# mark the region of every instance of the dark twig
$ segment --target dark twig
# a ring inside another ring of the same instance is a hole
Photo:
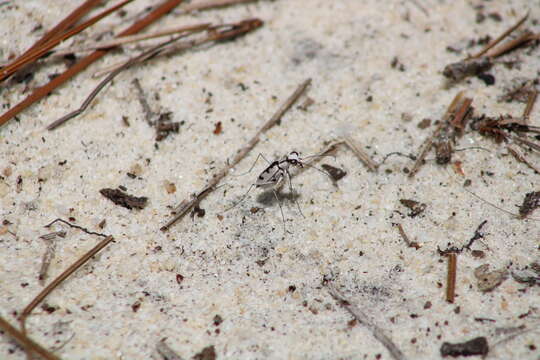
[[[78,269],[81,267],[90,259],[106,246],[114,239],[112,236],[108,236],[70,266],[55,279],[34,298],[24,309],[19,318],[19,319],[23,333],[26,333],[25,323],[26,319],[37,305],[42,301],[60,284]]]
[[[21,102],[0,116],[0,127],[2,125],[35,102],[38,101],[49,94],[58,87],[82,71],[90,65],[105,55],[111,49],[103,49],[94,52],[84,58],[45,85],[38,88]],[[119,34],[118,37],[122,36],[135,34],[156,21],[166,14],[183,1],[181,0],[167,0],[140,20]]]
[[[237,165],[255,146],[259,141],[262,134],[279,122],[285,113],[297,100],[305,91],[308,86],[311,82],[311,79],[308,79],[299,85],[295,91],[277,111],[243,147],[239,149],[231,162],[226,165],[223,169],[213,176],[213,177],[201,191],[190,199],[185,199],[177,209],[175,216],[164,225],[161,227],[161,231],[166,231],[179,220],[196,204],[197,204],[211,192],[215,189],[218,183],[229,173],[230,169]]]
[[[477,228],[474,233],[474,234],[468,242],[460,248],[456,247],[457,246],[452,246],[447,249],[443,250],[438,249],[438,253],[442,256],[446,256],[452,253],[456,253],[458,254],[462,252],[466,249],[469,251],[474,242],[485,237],[485,234],[481,231],[484,226],[487,222],[487,220],[484,220]],[[468,192],[476,196],[475,194],[465,189]]]
[[[406,357],[393,341],[384,333],[382,329],[377,326],[360,308],[349,301],[330,283],[326,283],[327,290],[331,296],[353,316],[357,321],[365,326],[373,335],[389,352],[392,357],[397,360],[404,360]]]
[[[4,330],[7,334],[14,338],[17,342],[20,345],[26,350],[28,354],[35,353],[40,355],[44,358],[48,360],[60,360],[60,358],[50,352],[37,343],[32,340],[22,332],[18,330],[10,324],[3,318],[0,315],[0,328]]]
[[[71,223],[60,218],[58,218],[43,227],[47,228],[51,227],[54,223],[59,222],[61,222],[73,228],[76,228],[90,235],[96,235],[102,237],[107,237],[108,235],[103,234],[95,232],[89,231],[89,230],[85,228]]]
[[[457,268],[457,255],[454,251],[447,254],[448,260],[447,284],[446,295],[446,300],[451,303],[454,303],[455,295],[456,278]]]

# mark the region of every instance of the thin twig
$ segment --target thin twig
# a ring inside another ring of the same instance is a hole
[[[432,146],[435,138],[437,138],[442,130],[448,123],[455,112],[458,105],[461,101],[464,92],[460,91],[454,98],[440,122],[440,123],[431,136],[426,139],[420,148],[418,156],[414,164],[412,169],[408,175],[409,179],[415,176]]]
[[[533,88],[533,89],[529,91],[529,95],[527,101],[527,103],[522,116],[523,120],[523,121],[526,125],[529,121],[529,118],[535,103],[537,99],[538,94],[537,90]]]
[[[212,191],[216,188],[217,184],[229,173],[230,169],[237,165],[254,147],[259,141],[262,134],[279,122],[284,114],[297,100],[305,91],[308,86],[311,82],[311,79],[307,79],[303,83],[299,85],[295,91],[276,112],[246,144],[236,152],[236,154],[231,162],[226,165],[223,169],[213,176],[213,177],[203,189],[196,195],[193,198],[182,201],[183,206],[178,208],[177,214],[159,229],[162,231],[166,231],[186,214],[194,205],[199,203],[204,198]]]
[[[137,56],[130,59],[121,66],[117,68],[99,83],[89,95],[78,109],[71,112],[54,121],[46,127],[49,131],[55,129],[71,119],[83,113],[103,88],[120,73],[124,70],[137,63],[148,59],[152,57],[162,50],[162,48],[170,43],[178,40],[187,35],[183,34],[175,37],[174,38],[161,43],[153,47]]]
[[[393,341],[384,333],[382,329],[377,326],[360,308],[349,301],[331,284],[327,282],[326,287],[330,295],[354,317],[357,321],[365,326],[382,345],[386,347],[392,357],[397,360],[404,360],[406,357]]]
[[[396,223],[398,224],[393,224],[397,227],[400,234],[404,241],[407,245],[409,247],[413,247],[417,250],[421,248],[421,245],[416,242],[411,242],[400,223]]]
[[[526,31],[526,32],[522,34],[516,38],[494,49],[488,54],[485,56],[491,58],[495,58],[505,54],[515,49],[525,43],[536,39],[537,35],[530,31]]]
[[[374,162],[366,152],[364,152],[359,144],[349,136],[345,135],[343,139],[348,148],[357,156],[359,160],[365,164],[369,169],[369,170],[373,172],[377,172],[378,164]]]
[[[73,228],[76,228],[90,235],[96,235],[102,237],[107,237],[109,236],[101,233],[99,233],[90,231],[85,228],[71,223],[60,218],[58,218],[43,227],[47,228],[51,227],[54,223],[59,222],[61,222]]]
[[[90,259],[106,246],[114,239],[112,236],[108,236],[70,266],[55,279],[34,298],[24,309],[19,318],[19,319],[23,333],[26,333],[25,321],[35,307],[42,301],[59,285],[73,273],[82,266]]]
[[[152,111],[144,94],[142,87],[138,78],[134,78],[132,82],[138,92],[138,95],[139,101],[142,107],[145,114],[145,118],[148,124],[148,125],[152,126],[153,124],[152,120],[153,118],[156,114]]]
[[[179,9],[177,10],[182,14],[183,14],[195,11],[205,10],[213,8],[223,7],[243,3],[249,2],[253,2],[256,0],[208,0],[210,1],[191,3],[187,4]]]
[[[60,358],[50,352],[34,341],[30,339],[27,335],[22,332],[18,330],[10,324],[5,319],[0,316],[0,326],[5,332],[16,340],[18,344],[22,346],[26,350],[28,354],[33,353],[39,354],[44,358],[48,360],[60,360]]]
[[[508,29],[504,32],[498,37],[485,46],[481,51],[476,54],[469,57],[468,58],[468,59],[477,58],[485,54],[492,48],[495,46],[514,31],[518,28],[525,22],[529,15],[528,11],[527,14],[523,17],[514,25]]]
[[[516,147],[511,144],[506,145],[506,146],[509,152],[519,161],[524,163],[532,169],[537,173],[540,174],[540,170],[537,166],[530,162],[522,152]]]
[[[451,303],[454,303],[455,295],[456,278],[457,266],[457,255],[454,251],[447,254],[448,260],[447,284],[446,293],[446,300]]]
[[[58,87],[82,71],[90,65],[105,55],[110,49],[94,51],[45,85],[38,88],[31,94],[22,101],[0,116],[0,126],[1,126],[35,102],[38,101],[49,94]],[[154,10],[118,35],[117,37],[135,34],[161,18],[176,6],[182,2],[182,0],[167,0]]]

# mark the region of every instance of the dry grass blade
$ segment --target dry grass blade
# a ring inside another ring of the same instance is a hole
[[[233,160],[229,163],[211,179],[204,189],[190,199],[184,200],[178,208],[178,210],[174,217],[168,221],[165,225],[160,228],[161,231],[166,231],[179,220],[193,207],[197,204],[211,192],[215,189],[218,183],[229,173],[230,169],[237,165],[254,147],[259,142],[261,133],[262,134],[278,123],[284,114],[298,99],[305,91],[311,82],[311,79],[308,79],[299,85],[295,91],[262,127],[246,145],[238,150]]]
[[[362,150],[360,145],[349,136],[343,136],[344,141],[347,146],[358,158],[362,162],[368,167],[371,172],[377,172],[378,164],[373,161],[366,152]]]
[[[27,352],[28,354],[35,353],[41,355],[44,359],[51,360],[60,360],[60,358],[48,351],[40,345],[35,342],[29,338],[23,333],[18,330],[10,324],[4,318],[0,317],[0,328],[4,330],[7,334],[14,338],[18,344],[22,346]]]
[[[195,11],[205,10],[213,8],[223,7],[243,3],[249,2],[253,2],[256,0],[210,0],[208,1],[193,3],[188,4],[180,9],[179,10],[183,13],[187,13]]]
[[[37,305],[43,300],[60,284],[78,269],[82,266],[91,258],[106,246],[114,239],[112,236],[108,236],[74,263],[70,266],[55,279],[34,298],[24,309],[19,318],[19,319],[23,333],[26,333],[25,323],[26,319]]]
[[[360,308],[349,301],[331,284],[325,284],[330,295],[354,317],[357,321],[365,326],[382,345],[384,345],[389,352],[392,358],[399,360],[404,360],[406,357],[393,341],[374,323],[371,320]]]
[[[526,125],[527,124],[531,113],[538,96],[538,91],[534,89],[529,92],[529,94],[526,106],[523,113],[523,121]]]
[[[74,28],[55,36],[44,44],[33,51],[30,51],[26,56],[22,56],[12,63],[4,67],[0,72],[0,82],[22,67],[36,60],[63,41],[79,33],[125,5],[134,0],[125,0],[120,3],[106,10]]]
[[[32,104],[50,93],[55,89],[96,61],[106,54],[109,50],[98,50],[85,57],[60,75],[52,80],[47,84],[37,89],[21,102],[0,116],[0,126],[1,126]],[[154,10],[143,18],[118,35],[123,36],[135,34],[159,19],[183,1],[181,0],[168,0]]]

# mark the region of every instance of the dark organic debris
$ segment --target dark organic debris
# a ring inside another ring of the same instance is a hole
[[[117,205],[124,207],[131,210],[133,208],[142,209],[146,206],[148,198],[146,197],[137,197],[130,195],[126,193],[121,190],[117,189],[104,188],[99,191],[105,197],[112,201]]]
[[[518,282],[527,284],[531,286],[538,285],[540,286],[540,263],[534,262],[528,266],[521,270],[514,271],[513,270],[511,274],[514,280]]]
[[[443,71],[443,75],[447,78],[453,81],[457,82],[469,76],[477,75],[486,71],[490,69],[493,64],[492,60],[488,57],[482,57],[478,58],[474,58],[453,63],[446,66]]]
[[[408,199],[400,199],[400,203],[404,206],[411,210],[411,212],[407,215],[412,218],[413,218],[417,216],[422,213],[426,209],[427,205],[414,200]]]
[[[165,139],[169,134],[174,133],[179,133],[179,128],[181,124],[180,122],[172,122],[171,120],[172,112],[164,112],[166,113],[161,113],[155,123],[156,133],[156,141],[161,141]]]
[[[526,217],[537,208],[540,207],[540,191],[536,191],[538,192],[533,192],[527,193],[519,210],[519,213],[522,219]]]
[[[453,344],[446,342],[443,343],[440,349],[441,354],[443,357],[450,356],[455,357],[462,356],[484,355],[488,354],[489,348],[487,340],[485,337],[478,337],[463,343],[459,343]]]
[[[474,274],[478,281],[477,285],[480,291],[485,292],[491,291],[497,287],[508,278],[508,271],[504,268],[499,270],[489,271],[489,264],[483,264],[475,269]]]
[[[218,357],[217,356],[215,352],[214,346],[210,346],[206,347],[200,352],[196,354],[192,357],[192,359],[197,360],[214,360]]]
[[[332,165],[322,164],[321,166],[330,176],[334,182],[336,182],[343,178],[345,175],[346,177],[347,172],[339,168],[331,166]]]

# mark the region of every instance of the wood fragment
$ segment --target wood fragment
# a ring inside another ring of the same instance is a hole
[[[456,276],[457,270],[457,255],[454,251],[448,254],[447,284],[446,293],[446,301],[450,303],[454,303],[455,297]]]
[[[111,236],[108,236],[100,242],[93,248],[85,254],[63,272],[56,278],[45,288],[25,307],[20,316],[19,320],[23,334],[26,334],[26,329],[25,325],[26,319],[37,305],[42,301],[59,285],[72,274],[81,267],[89,260],[106,246],[115,239]]]
[[[256,133],[243,147],[237,150],[236,154],[230,163],[212,177],[204,188],[189,199],[183,200],[176,210],[176,214],[164,225],[159,230],[166,231],[179,220],[196,204],[197,204],[216,188],[219,183],[229,172],[236,165],[252,150],[259,141],[261,135],[279,122],[283,116],[305,91],[312,81],[308,79],[301,83],[294,92],[281,106],[274,114]]]
[[[526,125],[529,121],[529,118],[535,103],[537,99],[538,94],[537,90],[533,88],[529,91],[529,95],[527,101],[527,103],[522,116],[523,120],[523,121]]]
[[[484,356],[488,354],[489,350],[487,339],[484,337],[478,337],[473,339],[466,342],[453,344],[448,342],[444,342],[440,348],[440,352],[442,357],[450,356],[455,357],[461,356],[484,355]]]
[[[69,68],[61,74],[53,79],[47,84],[36,89],[27,97],[22,101],[0,116],[0,127],[12,118],[35,102],[38,101],[49,94],[58,87],[82,71],[90,65],[105,55],[110,50],[98,50],[90,54]],[[166,14],[183,1],[181,0],[167,0],[151,12],[124,31],[119,34],[118,37],[135,34],[156,21]]]
[[[326,283],[325,285],[329,294],[355,318],[359,323],[364,325],[372,334],[389,352],[392,358],[398,360],[404,360],[406,357],[393,341],[385,334],[383,330],[376,325],[360,308],[349,301],[330,283]]]
[[[374,162],[368,154],[362,150],[362,148],[359,143],[354,140],[349,136],[343,136],[343,140],[349,149],[356,155],[358,159],[366,165],[371,172],[377,172],[378,164]]]
[[[0,316],[0,328],[3,330],[16,341],[19,345],[23,347],[29,356],[34,353],[39,355],[48,360],[60,360],[60,358],[53,354],[37,343],[28,337],[25,333],[18,330],[10,324],[4,318]]]

